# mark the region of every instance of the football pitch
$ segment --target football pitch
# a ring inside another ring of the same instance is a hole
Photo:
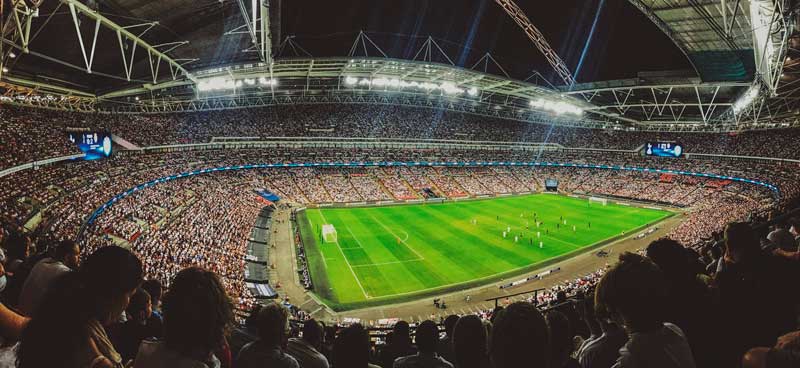
[[[532,195],[469,201],[373,207],[310,209],[298,214],[298,222],[304,242],[315,293],[336,311],[381,304],[399,302],[462,288],[475,286],[515,275],[563,258],[670,216],[671,212],[609,203],[605,205],[583,199],[557,195],[536,194]],[[326,224],[334,225],[336,238],[324,241],[321,228]]]

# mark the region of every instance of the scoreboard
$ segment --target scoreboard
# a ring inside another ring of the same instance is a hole
[[[667,157],[680,157],[683,155],[684,151],[682,144],[673,142],[647,142],[644,147],[644,154],[648,156]]]
[[[85,155],[85,160],[95,160],[110,157],[112,153],[112,141],[111,134],[107,132],[98,132],[86,131],[76,132],[68,132],[68,138],[71,143],[76,145]]]

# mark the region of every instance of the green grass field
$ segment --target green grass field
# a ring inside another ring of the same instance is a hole
[[[298,218],[316,294],[335,310],[342,310],[403,301],[461,288],[474,286],[521,273],[565,257],[669,216],[672,212],[610,204],[590,203],[586,200],[556,195],[537,194],[524,196],[434,204],[404,205],[380,207],[309,209]],[[337,242],[324,242],[321,235],[322,224],[333,224],[337,233]],[[510,227],[511,231],[504,239],[502,233]],[[537,229],[534,211],[541,226]]]

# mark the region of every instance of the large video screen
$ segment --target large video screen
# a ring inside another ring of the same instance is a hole
[[[79,148],[81,152],[85,153],[85,160],[95,160],[110,157],[112,153],[112,138],[110,133],[104,132],[68,132],[68,139]]]
[[[683,145],[679,143],[669,142],[646,142],[644,149],[644,154],[648,156],[667,157],[680,157],[683,155],[684,151]]]

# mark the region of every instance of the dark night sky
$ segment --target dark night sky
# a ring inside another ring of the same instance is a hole
[[[429,34],[437,41],[456,64],[471,67],[485,52],[490,52],[514,78],[525,78],[536,69],[555,82],[561,83],[544,58],[516,23],[492,0],[290,0],[283,2],[282,17],[282,35],[296,35],[296,41],[315,56],[339,56],[347,54],[359,30],[363,30],[391,57],[412,58]],[[635,77],[637,72],[683,69],[690,69],[689,63],[677,47],[652,23],[625,0],[516,0],[518,4],[564,60],[574,75],[599,8],[600,14],[577,80],[584,82]]]

